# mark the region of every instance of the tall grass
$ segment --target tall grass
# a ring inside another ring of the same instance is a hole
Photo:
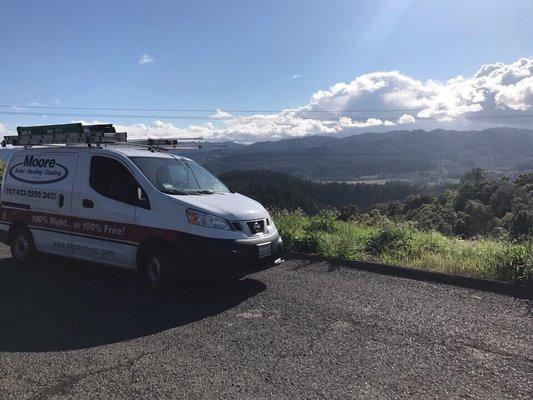
[[[348,222],[339,221],[334,213],[326,211],[314,216],[307,216],[300,212],[279,212],[274,215],[274,219],[288,250],[298,252],[319,254],[329,257],[337,257],[349,260],[366,260],[407,266],[427,270],[451,273],[475,277],[512,281],[533,284],[533,240],[522,243],[512,243],[487,239],[467,240],[447,237],[437,232],[427,232],[418,230],[408,223],[395,223],[383,218]]]

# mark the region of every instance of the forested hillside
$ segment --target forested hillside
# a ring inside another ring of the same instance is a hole
[[[480,169],[473,169],[464,174],[459,185],[431,193],[427,187],[421,186],[417,187],[401,182],[390,182],[383,185],[372,184],[316,183],[298,178],[282,173],[262,170],[258,171],[235,171],[219,175],[221,179],[233,190],[258,200],[268,208],[280,210],[293,210],[300,209],[309,214],[314,214],[323,209],[334,210],[340,220],[377,220],[385,218],[400,222],[411,222],[421,229],[438,231],[446,235],[467,238],[482,236],[504,239],[521,240],[533,236],[533,173],[524,173],[514,180],[508,178],[488,179],[484,171]]]
[[[382,185],[376,184],[317,183],[292,176],[286,173],[264,170],[254,170],[250,171],[233,171],[224,173],[219,176],[223,182],[227,184],[230,189],[255,199],[269,208],[291,210],[300,209],[308,213],[314,213],[321,209],[332,208],[341,208],[346,205],[346,210],[350,212],[357,212],[357,210],[366,210],[376,203],[386,202],[394,200],[401,200],[411,194],[418,193],[418,188],[410,184],[399,182],[388,182]]]
[[[220,147],[210,143],[206,143],[203,150],[182,153],[198,161],[217,174],[237,169],[241,170],[266,169],[289,173],[293,175],[314,180],[357,180],[363,178],[374,177],[398,179],[407,178],[416,181],[435,181],[452,178],[459,179],[464,172],[474,167],[482,168],[494,175],[516,176],[525,171],[533,169],[533,130],[506,128],[493,128],[480,131],[451,131],[439,129],[427,132],[422,130],[406,131],[394,131],[386,133],[369,133],[341,138],[318,136],[242,145],[226,143],[226,147]]]
[[[464,174],[459,185],[433,194],[427,192],[427,187],[416,188],[416,194],[408,194],[406,199],[389,201],[372,206],[370,210],[363,210],[354,204],[362,205],[372,197],[367,193],[379,193],[379,196],[400,195],[403,184],[391,184],[392,191],[380,192],[376,185],[356,185],[353,191],[340,184],[316,184],[282,174],[265,171],[236,172],[221,175],[231,187],[258,199],[274,209],[274,219],[288,250],[353,260],[370,260],[456,274],[533,284],[533,172],[523,174],[513,180],[508,178],[489,179],[481,169],[473,169]],[[335,188],[342,188],[345,203],[337,206],[320,204],[314,200],[321,196],[325,199],[338,199]],[[312,215],[306,215],[305,209],[312,209]],[[280,185],[268,178],[276,178]],[[304,210],[288,211],[299,208]]]
[[[419,228],[427,230],[436,230],[447,235],[468,238],[479,236],[488,236],[498,238],[522,240],[533,236],[533,172],[526,173],[513,180],[506,178],[488,180],[481,169],[473,169],[464,175],[457,190],[447,190],[439,195],[418,194],[409,196],[405,201],[395,201],[375,206],[375,211],[397,221],[414,221]]]

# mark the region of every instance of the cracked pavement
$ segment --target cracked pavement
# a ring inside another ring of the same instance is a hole
[[[161,296],[153,295],[144,290],[134,274],[121,270],[52,258],[32,267],[17,267],[7,258],[6,247],[2,246],[0,264],[0,399],[222,398],[376,398],[430,398],[529,399],[533,397],[533,319],[531,302],[491,293],[376,274],[343,268],[325,262],[291,260],[278,267],[254,274],[238,282],[194,282],[179,292]]]

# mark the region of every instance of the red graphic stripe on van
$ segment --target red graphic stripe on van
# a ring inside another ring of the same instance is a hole
[[[58,231],[75,234],[81,234],[105,239],[105,238],[137,244],[148,238],[160,238],[170,242],[178,236],[181,232],[173,230],[125,223],[84,218],[74,217],[57,214],[39,212],[7,208],[0,206],[0,221],[12,223],[18,221],[22,222],[29,226],[36,227],[49,228]]]
[[[22,209],[29,210],[31,209],[31,206],[27,204],[16,203],[10,202],[2,202],[1,204],[6,207],[10,207]]]

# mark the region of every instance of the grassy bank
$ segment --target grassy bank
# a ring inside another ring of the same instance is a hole
[[[327,212],[311,217],[298,212],[280,212],[273,216],[288,251],[318,254],[350,260],[366,260],[475,277],[511,281],[533,284],[533,240],[517,244],[486,239],[468,240],[447,237],[439,233],[421,231],[407,224],[393,223],[385,219],[378,221],[372,220],[356,222],[337,221],[335,214]]]

